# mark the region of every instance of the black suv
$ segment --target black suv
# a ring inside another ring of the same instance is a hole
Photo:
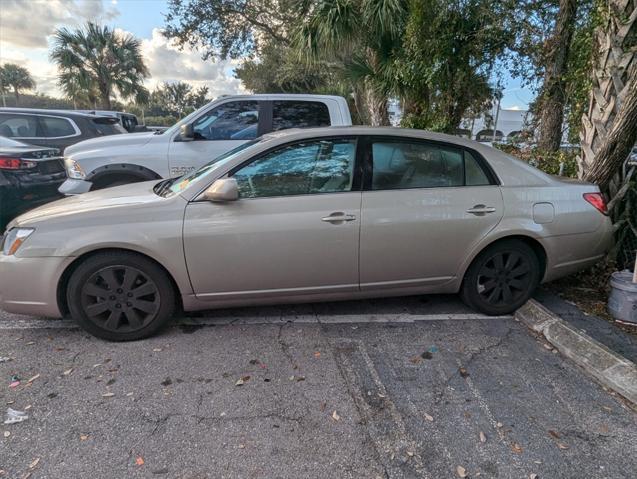
[[[20,108],[0,108],[0,136],[22,141],[34,145],[57,148],[62,152],[68,146],[87,139],[114,134],[126,133],[118,118],[99,116],[73,111]]]

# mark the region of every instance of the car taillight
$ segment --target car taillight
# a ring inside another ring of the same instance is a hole
[[[582,195],[584,199],[604,215],[608,215],[608,211],[606,203],[604,196],[600,193],[586,193]]]
[[[37,163],[32,161],[24,160],[20,158],[10,157],[4,156],[0,156],[0,169],[5,170],[15,170],[28,169],[36,167]]]

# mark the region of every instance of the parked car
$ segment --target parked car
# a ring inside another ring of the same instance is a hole
[[[611,242],[611,225],[601,191],[594,185],[550,176],[502,152],[470,140],[422,131],[387,128],[354,127],[295,130],[271,134],[244,144],[183,177],[117,187],[66,198],[22,215],[9,225],[0,257],[0,308],[16,313],[59,317],[68,314],[90,333],[111,340],[130,340],[150,336],[170,321],[177,305],[187,311],[244,305],[332,300],[430,293],[461,293],[463,299],[476,310],[492,315],[509,314],[524,303],[540,281],[549,281],[590,266],[603,257]]]
[[[86,139],[126,133],[117,118],[92,115],[74,111],[21,108],[0,108],[0,136],[11,138],[31,144],[59,149],[62,153],[69,146]]]
[[[189,115],[163,132],[131,134],[126,136],[97,139],[83,142],[68,149],[65,154],[69,179],[59,190],[65,194],[79,194],[88,191],[132,182],[181,176],[195,170],[209,161],[243,143],[269,132],[292,128],[351,125],[351,119],[346,100],[342,97],[317,95],[245,95],[221,97]]]
[[[77,110],[77,111],[93,115],[111,117],[119,119],[120,124],[126,131],[130,133],[134,132],[145,131],[144,127],[140,125],[138,119],[134,114],[125,112],[102,110]]]
[[[22,213],[41,204],[61,197],[57,190],[66,177],[61,156],[58,149],[41,147],[30,145],[4,137],[0,137],[0,231],[3,231],[7,223],[12,219]]]

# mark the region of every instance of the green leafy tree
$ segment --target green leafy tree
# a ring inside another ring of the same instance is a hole
[[[85,27],[73,31],[63,28],[56,31],[53,41],[53,48],[50,54],[51,59],[57,63],[60,72],[59,82],[64,92],[72,99],[81,90],[87,91],[89,98],[96,93],[102,108],[111,110],[112,96],[117,93],[124,99],[132,99],[137,103],[145,103],[148,99],[148,92],[143,85],[144,80],[150,76],[143,59],[139,40],[130,35],[117,33],[108,27],[88,22]]]
[[[35,82],[27,69],[16,64],[6,63],[0,69],[0,88],[3,88],[3,93],[9,88],[13,90],[15,96],[16,106],[20,103],[20,90],[33,90],[36,86]]]
[[[405,115],[403,125],[451,133],[455,133],[464,117],[484,111],[496,92],[490,82],[497,61],[511,44],[513,37],[510,27],[513,3],[484,0],[450,1],[436,0],[412,0],[410,5],[403,46],[395,65],[395,92],[402,97]]]

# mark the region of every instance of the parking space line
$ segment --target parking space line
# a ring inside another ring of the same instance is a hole
[[[206,326],[274,324],[279,324],[288,322],[297,323],[337,324],[372,323],[409,323],[429,321],[468,320],[503,319],[512,319],[512,316],[489,316],[471,313],[463,314],[401,314],[355,314],[349,315],[345,314],[325,315],[289,315],[258,317],[260,316],[228,316],[206,317],[188,317],[178,318],[173,325],[199,325]],[[40,318],[24,318],[14,319],[9,317],[0,320],[0,330],[54,329],[74,329],[78,327],[72,320],[46,319]]]

